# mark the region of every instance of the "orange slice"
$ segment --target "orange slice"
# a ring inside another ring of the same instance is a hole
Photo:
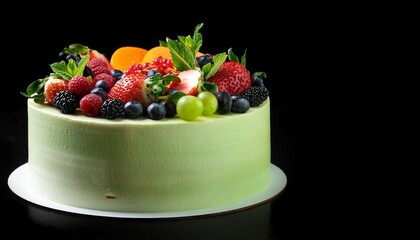
[[[120,70],[124,72],[130,66],[135,63],[142,63],[143,58],[147,54],[148,50],[138,47],[129,46],[125,46],[117,49],[112,55],[110,59],[110,63],[113,68],[116,69]]]
[[[155,59],[160,56],[167,59],[172,60],[172,56],[168,47],[158,46],[157,46],[150,49],[149,50],[144,56],[142,63],[152,62]],[[200,52],[198,52],[197,51],[196,56],[197,57],[204,54]]]
[[[158,46],[157,46],[150,49],[149,50],[144,56],[142,63],[152,62],[155,59],[160,56],[167,59],[171,60],[172,59],[170,51],[168,47]]]

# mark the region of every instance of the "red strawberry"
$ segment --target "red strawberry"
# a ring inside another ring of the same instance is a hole
[[[44,89],[44,96],[45,100],[48,104],[52,106],[53,104],[53,99],[56,93],[57,93],[64,90],[68,90],[69,86],[69,82],[66,80],[62,79],[50,78],[45,82]]]
[[[222,92],[224,91],[228,93],[232,96],[238,95],[247,89],[252,86],[252,80],[250,72],[241,64],[238,62],[230,61],[228,62],[224,62],[220,67],[218,71],[213,76],[208,79],[209,82],[214,82],[218,86],[218,90]]]
[[[114,85],[109,91],[108,98],[117,98],[121,100],[124,104],[128,102],[134,100],[140,102],[145,109],[150,103],[154,101],[153,97],[149,94],[148,89],[145,83],[146,75],[142,73],[134,73],[129,75],[125,75],[118,81]]]
[[[90,77],[80,76],[76,75],[71,78],[69,82],[69,91],[74,94],[80,98],[81,98],[87,94],[89,94],[93,87],[94,86]]]
[[[180,81],[173,81],[167,86],[168,90],[169,91],[178,90],[183,92],[188,95],[192,95],[197,96],[198,94],[198,88],[199,78],[201,77],[201,73],[199,71],[195,70],[187,70],[179,73],[178,77],[182,80]]]
[[[110,90],[113,86],[115,81],[113,76],[107,73],[101,73],[99,74],[94,76],[93,81],[93,85],[97,83],[96,82],[100,80],[105,80],[103,81],[107,82],[107,84]]]
[[[106,63],[108,69],[110,70],[114,69],[113,68],[110,63],[108,59],[109,58],[106,58],[103,54],[96,50],[91,49],[89,52],[90,58],[90,60],[96,59],[100,59],[104,62]]]
[[[81,111],[85,114],[84,115],[93,117],[99,115],[103,101],[101,97],[99,95],[91,93],[89,93],[81,98],[80,103],[79,103]]]
[[[99,58],[93,58],[95,59],[90,59],[88,63],[87,64],[87,68],[88,66],[91,70],[93,74],[93,76],[95,76],[102,73],[106,73],[110,74],[110,70],[106,62]]]

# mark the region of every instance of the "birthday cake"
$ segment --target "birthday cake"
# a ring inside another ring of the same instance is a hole
[[[234,54],[232,49],[216,54],[201,53],[202,37],[200,31],[203,24],[198,24],[193,34],[159,42],[159,46],[148,50],[136,47],[124,47],[117,49],[109,59],[99,51],[80,44],[72,44],[59,53],[61,59],[51,64],[51,73],[46,77],[32,82],[22,94],[27,98],[28,126],[28,163],[31,174],[30,186],[42,197],[66,205],[89,209],[130,212],[161,212],[184,211],[214,207],[239,202],[262,192],[270,183],[270,98],[264,83],[267,76],[264,72],[250,72],[245,65],[246,51],[241,58]]]

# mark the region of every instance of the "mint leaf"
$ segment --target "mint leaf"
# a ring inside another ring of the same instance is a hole
[[[79,61],[76,71],[75,70],[74,75],[82,76],[84,71],[84,69],[90,59],[90,55],[89,54],[85,56]]]
[[[191,70],[195,69],[195,55],[191,50],[191,49],[187,47],[181,42],[176,41],[169,39],[167,41],[172,57],[172,60],[174,65],[176,69],[180,71]]]
[[[22,95],[27,98],[33,98],[36,103],[44,103],[44,87],[45,83],[48,78],[44,78],[42,79],[38,79],[34,81],[27,87],[26,92],[21,92],[21,96]]]
[[[202,34],[199,32],[201,28],[202,28],[204,24],[202,23],[201,23],[197,25],[194,31],[193,38],[193,39],[197,44],[197,46],[198,44],[200,48],[202,44]],[[198,51],[200,49],[196,49],[198,53]]]
[[[219,69],[222,64],[226,61],[227,55],[226,53],[219,53],[214,56],[213,59],[214,64],[213,65],[204,76],[205,76],[204,79],[206,80],[213,76]]]
[[[72,74],[68,72],[68,69],[66,63],[63,61],[59,62],[57,62],[50,64],[50,66],[53,72],[59,76],[61,76],[59,77],[66,80],[70,80],[73,76]]]
[[[216,84],[213,82],[203,81],[205,82],[201,82],[203,83],[199,85],[199,92],[207,91],[212,93],[216,95],[218,91],[218,89],[217,84]]]
[[[77,54],[86,55],[88,54],[90,49],[88,47],[78,43],[74,43],[76,44],[70,44],[68,48],[64,48],[63,52],[67,54]]]

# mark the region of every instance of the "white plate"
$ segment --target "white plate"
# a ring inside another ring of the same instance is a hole
[[[269,185],[264,191],[254,196],[237,203],[209,208],[185,211],[171,212],[144,213],[140,212],[125,212],[105,211],[81,208],[58,203],[42,197],[38,195],[29,187],[30,177],[28,163],[25,163],[11,173],[8,179],[8,184],[10,188],[15,194],[28,201],[44,207],[73,213],[96,216],[122,218],[168,218],[189,217],[223,213],[228,212],[235,211],[263,203],[273,198],[283,190],[286,185],[287,179],[283,171],[272,163],[270,169],[271,177]]]

